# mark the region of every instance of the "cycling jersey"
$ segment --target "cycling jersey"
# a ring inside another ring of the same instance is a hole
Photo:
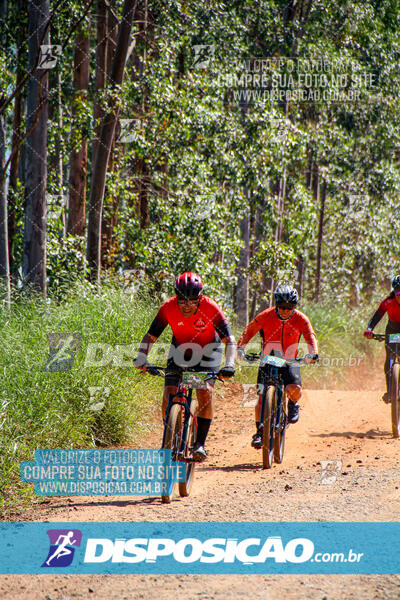
[[[227,320],[219,306],[209,297],[201,295],[199,305],[194,315],[187,317],[183,316],[177,302],[177,297],[175,296],[167,300],[160,308],[148,331],[149,334],[158,338],[169,324],[173,333],[173,343],[179,345],[191,342],[203,347],[208,344],[218,342],[223,339],[232,335]]]
[[[368,329],[373,330],[387,312],[389,320],[389,325],[391,329],[398,329],[400,325],[400,305],[397,303],[396,298],[390,295],[382,301],[377,310],[373,316],[368,324]]]
[[[388,321],[385,332],[387,337],[391,334],[396,333],[400,333],[400,306],[397,302],[395,296],[390,295],[383,300],[374,314],[368,324],[367,329],[373,330],[375,327],[381,320],[386,312],[388,315]],[[390,384],[391,372],[391,361],[393,361],[395,357],[395,353],[387,342],[385,346],[386,352],[386,359],[384,365],[384,371],[386,379],[387,388],[388,392],[391,388]]]
[[[263,340],[263,349],[264,355],[272,353],[276,355],[280,355],[287,359],[292,359],[298,357],[298,345],[302,334],[308,345],[308,351],[312,354],[318,354],[317,342],[315,333],[308,318],[298,310],[294,310],[292,315],[289,319],[283,320],[278,316],[276,306],[263,311],[247,326],[238,342],[239,347],[244,347],[253,336],[259,331]]]

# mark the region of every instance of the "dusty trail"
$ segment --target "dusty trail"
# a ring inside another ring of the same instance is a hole
[[[216,401],[216,416],[208,442],[209,461],[197,469],[193,492],[189,498],[177,499],[169,505],[162,505],[158,499],[128,498],[115,499],[105,498],[57,498],[24,516],[21,520],[58,521],[380,521],[400,521],[400,440],[391,439],[390,408],[379,401],[379,391],[308,390],[304,392],[300,422],[288,430],[284,462],[267,471],[261,469],[261,454],[251,448],[249,443],[254,426],[253,409],[240,406],[242,399],[241,385],[227,383]],[[267,600],[284,596],[289,599],[396,599],[400,597],[400,576],[341,576],[337,575],[313,576],[151,576],[41,576],[0,576],[0,597],[7,599],[69,600],[75,598],[124,599],[149,598],[163,600],[179,593],[179,598],[251,598]],[[336,482],[329,485],[321,485],[321,464],[325,460],[341,461],[342,467]],[[159,431],[142,442],[142,447],[157,447],[160,440]]]

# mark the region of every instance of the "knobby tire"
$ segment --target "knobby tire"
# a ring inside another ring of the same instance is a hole
[[[279,464],[281,464],[283,460],[284,453],[285,437],[287,425],[286,404],[286,393],[282,392],[283,397],[282,398],[281,411],[279,427],[275,432],[274,451],[274,461]]]
[[[182,482],[179,482],[179,493],[181,497],[189,496],[193,484],[195,467],[196,463],[192,460],[186,463],[186,480]],[[195,401],[192,400],[191,409],[191,414],[189,420],[187,437],[185,446],[185,450],[184,454],[185,458],[192,458],[192,452],[195,441],[195,437],[196,435],[194,419],[192,415],[195,411],[194,404]]]
[[[267,469],[272,467],[274,454],[275,422],[276,408],[276,401],[275,386],[269,386],[266,390],[263,428],[263,468]]]
[[[396,363],[392,367],[391,388],[391,409],[392,429],[392,433],[394,438],[399,438],[400,430],[400,411],[399,407],[400,397],[399,399],[400,383],[399,381],[400,377],[400,365]]]
[[[180,404],[175,404],[171,407],[166,427],[165,438],[163,446],[164,449],[170,449],[172,452],[172,460],[175,460],[180,447],[182,432],[182,412]],[[166,495],[162,495],[162,503],[170,503],[174,492],[175,482],[171,481],[168,484],[168,490]]]

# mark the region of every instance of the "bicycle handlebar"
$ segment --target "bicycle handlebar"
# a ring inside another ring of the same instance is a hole
[[[167,369],[167,367],[160,366],[156,365],[146,365],[146,372],[152,375],[157,376],[165,376]],[[203,381],[208,381],[214,379],[224,382],[223,378],[219,376],[219,372],[213,371],[209,371],[207,377]],[[194,370],[192,374],[197,374]],[[174,373],[174,371],[168,371],[171,373]],[[179,371],[175,371],[177,373],[182,373]],[[163,370],[163,373],[159,372]]]
[[[148,373],[155,376],[162,376],[166,374],[160,373],[160,371],[166,371],[166,368],[161,366],[155,365],[145,365]]]
[[[285,360],[287,364],[312,364],[307,362],[305,358],[301,357],[302,358],[287,359],[283,359]],[[251,353],[249,354],[245,354],[244,357],[248,362],[254,362],[259,359],[261,359],[261,354],[259,353]]]
[[[249,354],[244,354],[244,358],[249,362],[254,362],[259,359],[261,358],[261,357],[260,353],[251,353]]]
[[[371,339],[373,339],[382,342],[383,340],[384,342],[386,338],[385,334],[376,334],[374,333]]]

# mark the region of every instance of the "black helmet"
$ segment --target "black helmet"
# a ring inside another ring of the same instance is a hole
[[[392,281],[392,289],[395,291],[400,291],[400,275],[398,275],[394,277]]]
[[[289,285],[279,285],[276,289],[274,293],[274,299],[277,306],[284,304],[290,305],[294,307],[297,305],[299,299],[296,289]]]
[[[182,298],[191,299],[198,299],[202,293],[203,285],[200,276],[194,273],[190,272],[185,272],[177,277],[175,283],[174,288],[178,296]]]

